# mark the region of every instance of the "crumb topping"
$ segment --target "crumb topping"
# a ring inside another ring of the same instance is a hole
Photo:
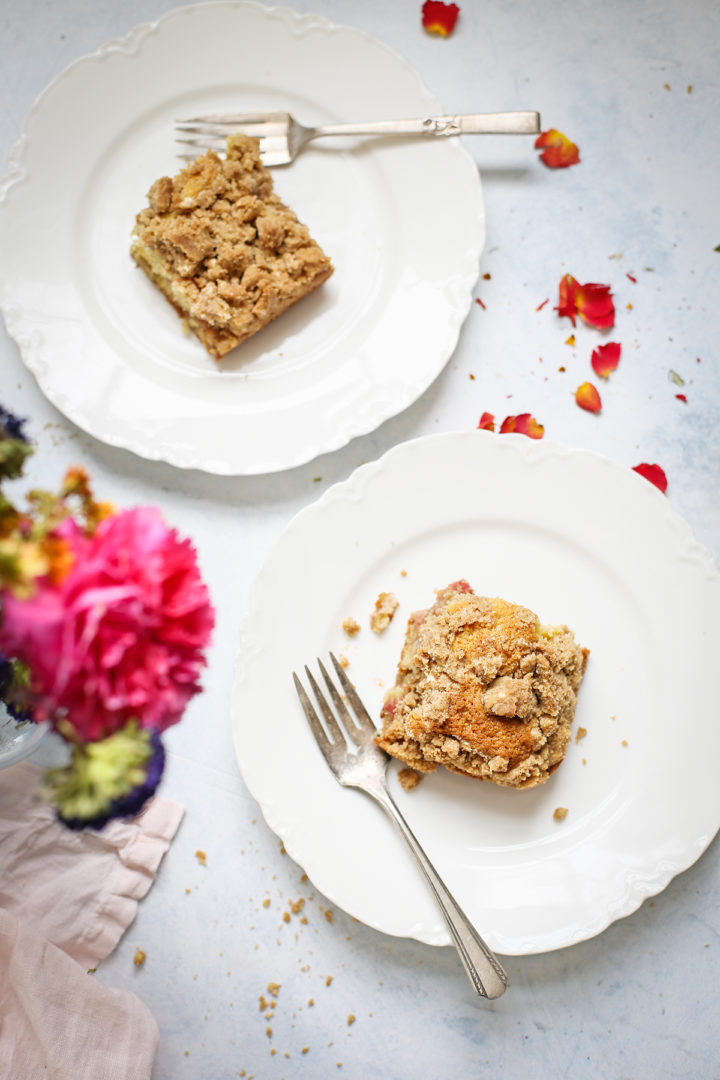
[[[291,209],[274,193],[272,175],[261,163],[258,140],[242,135],[230,136],[225,159],[210,151],[193,161],[174,178],[162,177],[153,184],[148,194],[149,205],[137,215],[130,254],[169,298],[213,356],[220,358],[325,281],[333,273],[333,265]]]
[[[382,633],[390,623],[399,604],[398,600],[394,594],[390,592],[381,592],[376,599],[374,610],[370,617],[370,625],[372,630],[376,633]]]
[[[562,760],[569,741],[577,694],[589,652],[578,645],[568,627],[544,627],[532,611],[501,599],[477,596],[463,580],[440,591],[432,608],[411,614],[394,688],[388,693],[382,712],[383,730],[376,742],[418,772],[432,772],[438,765],[509,787],[531,787],[546,780]]]

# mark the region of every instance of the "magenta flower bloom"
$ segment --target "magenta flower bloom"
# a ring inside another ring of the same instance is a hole
[[[89,537],[69,518],[54,533],[66,542],[72,555],[72,567],[59,582],[47,577],[39,580],[33,596],[20,600],[6,590],[1,597],[0,647],[31,669],[35,719],[67,720],[79,742],[89,742],[107,737],[135,718],[141,727],[161,731],[178,722],[189,700],[200,690],[199,677],[215,617],[192,545],[167,526],[157,508],[136,508],[106,518]]]

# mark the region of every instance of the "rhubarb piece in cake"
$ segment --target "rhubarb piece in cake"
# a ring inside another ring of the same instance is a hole
[[[137,215],[131,248],[132,257],[166,296],[213,357],[219,359],[321,285],[333,272],[332,264],[291,209],[274,193],[271,174],[261,163],[257,139],[235,134],[228,139],[225,159],[211,151],[198,158],[174,178],[164,177],[155,182],[148,193],[149,206]]]
[[[431,609],[414,613],[410,618],[394,687],[388,692],[382,711],[383,730],[376,740],[383,749],[420,773],[434,771],[439,764],[453,771],[509,787],[528,788],[544,782],[562,761],[569,741],[578,693],[589,651],[578,645],[567,626],[544,626],[532,611],[501,599],[477,596],[463,579],[441,590]]]

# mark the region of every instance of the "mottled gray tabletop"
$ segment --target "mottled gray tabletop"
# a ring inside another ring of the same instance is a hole
[[[375,431],[303,466],[268,476],[220,477],[141,459],[86,435],[48,403],[24,365],[17,344],[0,329],[0,395],[4,405],[27,418],[39,445],[30,478],[52,486],[69,464],[85,464],[103,495],[120,505],[155,503],[196,545],[219,615],[203,694],[193,701],[182,724],[168,734],[169,764],[161,792],[186,806],[184,822],[134,923],[96,976],[107,986],[130,988],[149,1006],[161,1030],[155,1080],[262,1078],[480,1077],[707,1078],[720,1076],[716,996],[720,902],[717,843],[658,895],[593,939],[548,954],[504,958],[513,985],[492,1006],[474,999],[454,951],[383,936],[330,905],[282,850],[238,773],[229,726],[229,697],[240,624],[253,581],[272,545],[294,515],[332,485],[402,441],[432,432],[475,428],[482,414],[532,413],[556,442],[601,453],[628,467],[647,461],[662,464],[668,479],[667,498],[717,560],[720,555],[718,301],[720,227],[717,121],[720,110],[720,8],[711,0],[575,3],[465,0],[454,34],[445,40],[422,31],[418,2],[296,0],[295,7],[366,31],[405,57],[449,113],[531,108],[580,146],[581,164],[562,170],[547,169],[528,139],[465,140],[482,176],[488,230],[474,302],[446,367],[418,401]],[[61,0],[53,5],[6,0],[2,17],[0,152],[8,156],[35,98],[70,62],[173,8],[172,0]],[[562,274],[613,287],[623,345],[621,365],[606,385],[599,415],[577,408],[573,391],[587,376],[593,333],[580,325],[574,346],[551,311]],[[267,1021],[258,1003],[270,982],[282,984],[273,1021]],[[282,916],[302,896],[306,922]],[[137,946],[148,954],[142,969],[132,965]],[[427,218],[443,214],[441,191]],[[194,857],[199,848],[208,854],[205,868]]]

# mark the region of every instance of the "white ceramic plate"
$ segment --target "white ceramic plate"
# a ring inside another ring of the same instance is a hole
[[[484,211],[478,170],[458,140],[324,140],[310,147],[291,167],[274,170],[276,190],[291,205],[334,261],[331,281],[216,366],[128,255],[131,229],[153,180],[178,171],[173,124],[179,116],[215,111],[289,110],[305,123],[428,115],[443,111],[412,68],[390,49],[357,30],[336,26],[324,18],[246,2],[204,4],[179,9],[74,63],[46,89],[30,112],[0,190],[0,302],[9,331],[48,398],[75,423],[99,439],[152,459],[224,474],[251,474],[290,468],[343,445],[411,404],[441,371],[452,352],[469,307],[484,238]]]
[[[561,768],[540,788],[517,793],[439,770],[409,794],[393,783],[396,799],[449,887],[490,945],[503,954],[541,953],[589,938],[660,890],[704,851],[720,825],[716,769],[720,748],[720,729],[713,711],[720,640],[720,577],[710,556],[656,488],[629,469],[602,457],[516,436],[474,431],[423,438],[398,446],[376,462],[362,467],[294,519],[269,557],[256,583],[241,641],[232,706],[234,740],[242,773],[271,827],[321,891],[332,901],[373,928],[433,944],[447,944],[450,938],[421,878],[392,825],[364,794],[339,787],[312,740],[289,674],[332,649],[350,658],[348,671],[372,714],[378,717],[384,690],[392,684],[408,615],[433,601],[435,589],[464,576],[479,594],[499,595],[532,608],[548,623],[567,623],[591,653],[575,720],[588,731],[584,739],[572,742]],[[381,637],[368,630],[368,618],[378,592],[391,590],[401,602],[394,621]],[[350,641],[340,627],[347,615],[362,623],[362,631]],[[562,823],[552,817],[558,805],[570,811]]]

